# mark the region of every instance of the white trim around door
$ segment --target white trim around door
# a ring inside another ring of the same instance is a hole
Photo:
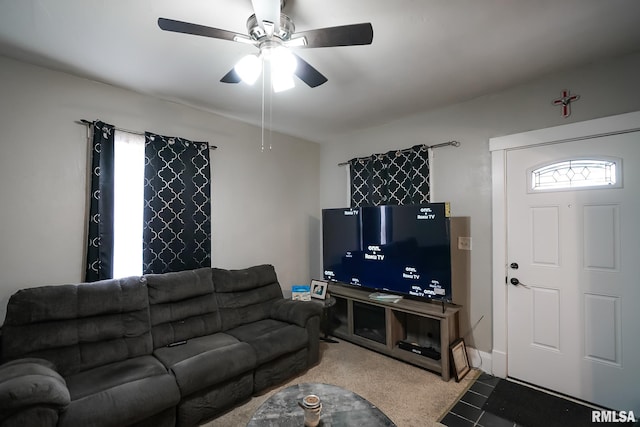
[[[636,131],[640,130],[640,111],[613,116],[510,135],[490,139],[490,150],[492,158],[492,219],[493,255],[492,274],[493,332],[492,371],[493,375],[503,378],[508,377],[507,354],[507,293],[506,228],[507,224],[506,219],[506,154],[508,150],[514,149],[611,135]]]

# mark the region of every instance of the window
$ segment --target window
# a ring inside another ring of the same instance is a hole
[[[426,145],[417,145],[407,149],[390,151],[383,154],[374,154],[367,157],[351,159],[348,163],[350,167],[349,170],[351,207],[387,205],[395,205],[429,203],[430,199],[430,147]]]
[[[113,223],[114,231],[113,278],[118,278],[137,275],[142,275],[143,267],[144,176],[145,158],[145,136],[116,130],[114,134],[114,218]]]
[[[529,188],[530,192],[547,191],[570,190],[605,187],[610,188],[622,188],[621,175],[621,160],[613,158],[584,158],[578,159],[565,160],[546,165],[530,170],[529,174],[530,184]]]
[[[144,136],[118,130],[114,126],[96,120],[92,123],[93,135],[91,142],[91,181],[87,239],[87,265],[85,278],[87,282],[134,275],[188,270],[211,266],[210,205],[210,175],[209,144],[145,132]]]

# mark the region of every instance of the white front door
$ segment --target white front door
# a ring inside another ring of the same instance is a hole
[[[508,376],[612,409],[640,412],[640,131],[623,134],[510,150],[506,153],[507,291],[507,368]],[[596,184],[603,180],[611,183],[598,187],[575,187],[589,183]],[[589,163],[584,160],[603,160],[605,163]]]

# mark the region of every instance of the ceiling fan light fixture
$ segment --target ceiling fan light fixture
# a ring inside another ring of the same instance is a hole
[[[288,51],[287,48],[316,48],[346,46],[370,45],[373,40],[373,26],[369,23],[363,23],[313,29],[296,33],[293,20],[281,12],[287,0],[251,0],[254,12],[246,21],[247,35],[235,32],[193,23],[158,17],[158,25],[162,30],[237,42],[251,45],[259,49],[260,56],[245,58],[219,80],[223,83],[238,83],[242,81],[253,84],[265,69],[265,61],[270,65],[266,70],[271,72],[271,76],[276,75],[275,87],[291,87],[294,74],[308,86],[313,89],[327,82],[327,78],[302,58]]]
[[[295,85],[293,77],[297,67],[297,61],[295,56],[284,46],[278,46],[269,50],[269,54],[268,56],[271,68],[271,75],[272,85],[274,92],[281,92],[293,88]]]
[[[290,50],[283,46],[279,46],[271,50],[270,60],[273,71],[278,74],[285,74],[292,75],[296,70],[297,66],[297,62],[296,58],[290,51]]]
[[[262,66],[261,60],[255,54],[251,54],[242,58],[234,67],[236,72],[244,82],[250,85],[254,84],[258,78],[261,72]]]
[[[272,72],[271,80],[273,91],[276,93],[285,91],[291,89],[295,87],[293,76],[289,74],[276,73]]]

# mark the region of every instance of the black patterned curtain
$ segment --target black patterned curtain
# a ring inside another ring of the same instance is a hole
[[[92,147],[90,210],[88,229],[87,264],[85,275],[85,281],[90,282],[112,278],[113,239],[114,167],[114,126],[96,120],[92,125],[93,134]]]
[[[429,167],[429,147],[425,145],[417,145],[409,149],[392,151],[382,154],[377,154],[364,158],[355,158],[349,161],[350,170],[351,207],[387,205],[421,204],[430,202]]]
[[[210,175],[209,147],[207,143],[190,141],[181,138],[161,136],[146,132],[145,137],[145,159],[143,253],[143,274],[172,272],[211,266]]]

